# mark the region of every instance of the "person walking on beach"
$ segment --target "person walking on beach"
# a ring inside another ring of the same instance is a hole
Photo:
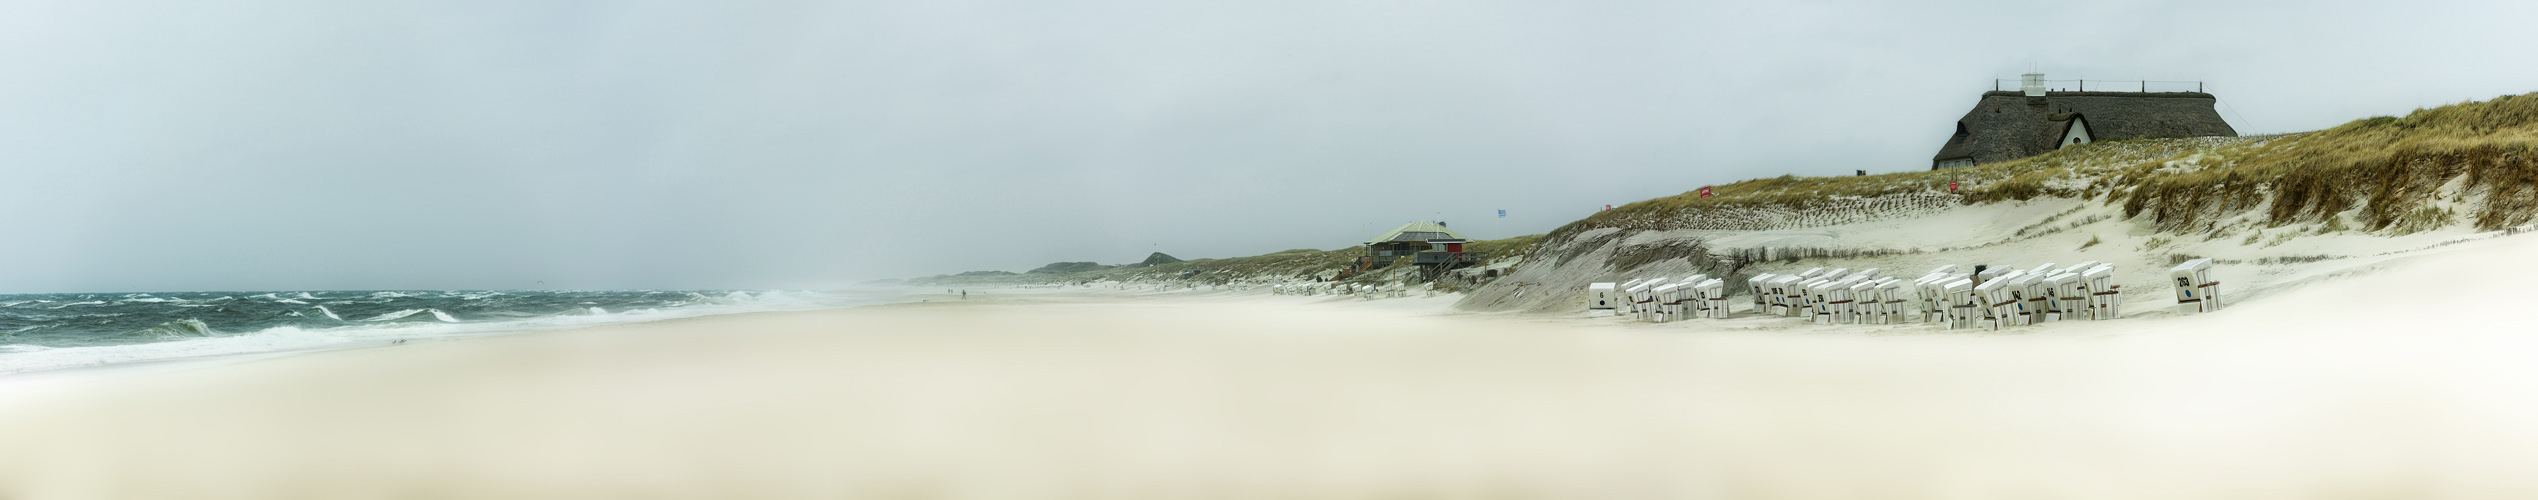
[[[965,300],[967,296],[967,294],[966,290],[961,290],[960,292],[961,298]]]

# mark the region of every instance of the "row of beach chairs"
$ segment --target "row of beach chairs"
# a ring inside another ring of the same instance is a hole
[[[2090,261],[2062,268],[2050,263],[2027,269],[2009,267],[1985,268],[1980,272],[1962,271],[1955,265],[1940,266],[1913,280],[1881,276],[1881,269],[1817,268],[1794,274],[1761,274],[1747,279],[1754,313],[1807,319],[1816,324],[1875,324],[1942,323],[1949,329],[1998,329],[2059,321],[2116,319],[2122,316],[2122,286],[2114,281],[2115,265]],[[1661,278],[1589,284],[1590,316],[1621,315],[1650,322],[1668,322],[1688,318],[1727,318],[1730,311],[1723,281],[1701,274],[1680,280]],[[2197,258],[2172,269],[2181,312],[2208,312],[2220,308],[2219,283],[2211,278],[2211,261]]]
[[[1727,318],[1729,313],[1725,284],[1722,279],[1712,279],[1704,274],[1698,274],[1670,283],[1670,278],[1636,279],[1623,283],[1594,283],[1589,286],[1590,314],[1607,315],[1627,315],[1639,320],[1655,322],[1669,322],[1692,318]]]

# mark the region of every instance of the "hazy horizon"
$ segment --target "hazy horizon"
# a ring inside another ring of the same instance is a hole
[[[1900,6],[1873,2],[1496,4],[1424,1],[1189,4],[1154,2],[452,2],[417,5],[257,0],[222,5],[114,0],[0,5],[0,155],[12,182],[0,184],[12,244],[0,248],[0,293],[227,290],[820,288],[974,270],[1022,271],[1060,260],[1131,264],[1158,250],[1186,260],[1341,247],[1409,220],[1444,220],[1476,239],[1540,233],[1601,208],[1749,178],[1921,170],[1979,93],[2032,68],[2055,79],[2203,81],[2241,134],[2303,131],[2426,107],[2538,90],[2537,41],[2538,5],[2497,2],[2174,2],[2130,6],[2002,1]]]

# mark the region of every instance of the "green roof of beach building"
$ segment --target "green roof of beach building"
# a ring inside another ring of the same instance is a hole
[[[1415,221],[1403,225],[1364,243],[1369,245],[1386,242],[1425,242],[1432,239],[1466,239],[1465,237],[1447,228],[1442,222]]]

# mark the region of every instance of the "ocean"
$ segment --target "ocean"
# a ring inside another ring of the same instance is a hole
[[[203,357],[329,349],[396,342],[519,333],[731,313],[821,309],[902,301],[906,295],[892,291],[649,290],[641,291],[349,291],[0,294],[0,374]]]

